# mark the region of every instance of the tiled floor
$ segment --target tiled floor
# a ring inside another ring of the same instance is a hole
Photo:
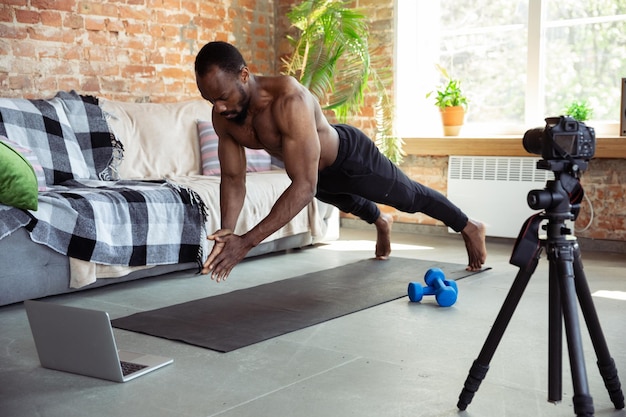
[[[563,355],[563,400],[558,406],[547,402],[547,259],[543,257],[492,360],[490,371],[465,413],[455,408],[461,388],[519,269],[508,264],[512,241],[488,241],[490,271],[459,281],[459,299],[452,308],[439,308],[431,299],[414,305],[405,298],[225,354],[162,339],[115,329],[119,347],[174,357],[174,364],[128,383],[120,384],[40,368],[22,303],[0,308],[0,416],[12,417],[137,416],[222,416],[226,417],[339,416],[380,417],[419,416],[526,417],[575,415],[571,400],[572,392],[567,353]],[[373,256],[373,230],[342,229],[341,241],[286,253],[244,260],[225,283],[218,284],[189,272],[112,286],[66,296],[50,297],[48,301],[109,311],[113,318],[320,270]],[[395,232],[393,255],[462,263],[467,260],[460,236],[431,236]],[[594,301],[622,381],[626,381],[626,301],[596,296]],[[626,293],[626,259],[623,254],[584,252],[583,261],[592,292],[603,290]],[[589,384],[597,416],[626,416],[625,410],[615,411],[598,373],[588,333],[582,325]],[[423,277],[407,277],[407,283]]]

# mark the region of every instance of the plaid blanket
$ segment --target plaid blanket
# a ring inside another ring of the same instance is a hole
[[[59,92],[54,98],[47,100],[33,100],[0,98],[0,134],[7,137],[14,142],[33,151],[43,168],[47,185],[61,184],[68,179],[99,179],[106,180],[117,179],[114,168],[121,157],[121,145],[114,140],[95,97],[79,95],[73,92]]]
[[[124,265],[133,266],[201,262],[205,206],[193,191],[163,182],[115,181],[102,181],[115,177],[114,163],[121,149],[109,131],[96,99],[79,96],[73,93],[60,93],[51,100],[0,99],[0,134],[33,150],[37,155],[46,175],[47,190],[39,193],[39,207],[37,211],[27,211],[0,205],[0,240],[20,227],[26,227],[33,241],[46,245],[62,254],[82,260],[111,265]]]
[[[202,206],[193,193],[182,188],[177,189],[164,182],[118,181],[114,182],[91,180],[69,180],[62,186],[53,186],[39,195],[39,209],[35,212],[29,212],[0,205],[0,219],[8,220],[6,224],[24,226],[29,230],[33,241],[46,245],[58,252],[82,260],[105,264],[132,266],[198,262],[201,255],[200,243],[204,233],[201,226],[204,222]]]
[[[194,193],[183,188],[175,188],[166,183],[125,181],[107,182],[93,180],[73,181],[64,186],[53,186],[39,195],[39,209],[35,212],[18,209],[0,204],[0,239],[7,236],[20,227],[26,227],[33,241],[45,245],[62,254],[81,260],[110,265],[123,265],[130,266],[171,264],[193,262],[200,263],[202,255],[202,242],[206,232],[204,228],[204,206]]]

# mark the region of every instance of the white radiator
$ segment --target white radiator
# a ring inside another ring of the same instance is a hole
[[[544,188],[547,180],[555,178],[553,172],[548,170],[540,170],[536,168],[536,163],[540,158],[528,157],[449,156],[447,197],[462,209],[470,218],[474,218],[487,224],[487,236],[516,238],[524,221],[537,211],[529,209],[527,202],[527,195],[530,190]]]

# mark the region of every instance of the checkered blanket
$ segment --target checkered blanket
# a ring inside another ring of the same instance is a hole
[[[25,211],[0,204],[0,240],[20,227],[26,227],[33,241],[46,245],[62,254],[82,260],[105,264],[131,266],[199,262],[204,232],[204,205],[193,191],[163,182],[115,181],[102,181],[114,177],[115,171],[112,167],[118,149],[95,99],[81,97],[73,93],[61,93],[51,100],[36,100],[0,99],[0,133],[17,143],[24,144],[36,153],[46,173],[47,190],[39,193],[38,211]]]
[[[46,245],[58,252],[79,259],[96,263],[132,266],[198,262],[200,255],[201,226],[204,222],[201,207],[194,194],[182,188],[177,189],[164,182],[69,180],[62,186],[53,186],[39,195],[39,209],[35,212],[13,209],[0,205],[0,218],[9,220],[6,224],[23,225],[29,230],[33,241]]]
[[[116,179],[115,168],[121,157],[121,145],[114,140],[95,97],[79,95],[73,92],[59,92],[54,98],[47,100],[36,100],[0,98],[0,134],[7,137],[14,142],[33,151],[43,168],[47,185],[61,184],[68,179],[96,179],[107,180]]]

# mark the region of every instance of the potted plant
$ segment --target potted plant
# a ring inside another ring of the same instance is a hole
[[[387,93],[387,87],[392,83],[393,72],[377,71],[376,56],[370,54],[366,16],[360,10],[352,8],[346,0],[305,0],[293,6],[287,15],[295,30],[293,34],[286,36],[293,48],[293,52],[288,56],[283,58],[283,74],[294,76],[317,97],[325,110],[332,110],[339,121],[344,123],[349,115],[359,113],[364,103],[364,94],[370,82],[374,84],[377,96],[376,142],[383,153],[397,165],[402,161],[402,139],[393,134],[393,103]]]
[[[580,122],[584,122],[590,119],[593,113],[593,110],[590,104],[585,100],[574,100],[568,105],[564,111],[566,115],[568,115]]]
[[[442,75],[445,81],[438,89],[427,94],[427,98],[436,92],[435,100],[435,104],[439,109],[441,114],[444,133],[445,136],[457,136],[463,124],[468,102],[467,98],[462,91],[460,80],[452,78],[446,69],[439,65],[436,66]]]

